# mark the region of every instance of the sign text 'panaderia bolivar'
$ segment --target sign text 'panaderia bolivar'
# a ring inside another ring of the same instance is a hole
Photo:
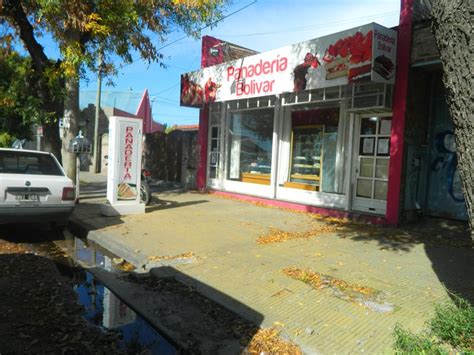
[[[374,23],[271,51],[243,58],[182,75],[181,80],[181,106],[201,106],[208,103],[263,96],[334,86],[345,85],[362,81],[370,81],[394,84],[397,32]]]

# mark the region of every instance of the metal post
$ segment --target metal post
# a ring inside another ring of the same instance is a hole
[[[37,134],[36,137],[36,144],[37,142],[36,147],[37,145],[36,150],[39,151],[41,150],[41,136]]]
[[[101,97],[102,75],[102,71],[103,57],[102,48],[99,49],[98,70],[98,74],[97,91],[95,107],[94,133],[93,146],[93,165],[95,173],[99,173],[100,163],[98,146],[99,144],[98,133],[99,125],[100,107]]]
[[[76,201],[79,201],[80,185],[80,180],[79,176],[80,170],[80,161],[79,154],[75,154],[76,160]]]

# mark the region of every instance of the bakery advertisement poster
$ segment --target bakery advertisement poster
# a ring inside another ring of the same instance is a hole
[[[396,64],[396,46],[397,32],[374,23],[366,25],[270,51],[246,57],[181,75],[181,106],[200,107],[204,104],[247,98],[257,97],[344,85],[368,81],[380,83],[394,84]]]
[[[138,173],[141,170],[137,166],[139,161],[138,156],[140,149],[140,137],[141,121],[134,122],[128,121],[121,121],[119,124],[119,139],[118,172],[117,201],[128,200],[136,200],[138,195],[137,187],[140,185],[138,180],[140,177]]]

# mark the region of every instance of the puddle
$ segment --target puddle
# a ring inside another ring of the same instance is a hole
[[[47,246],[42,246],[43,252],[47,251],[49,255],[56,259],[58,267],[63,275],[69,277],[74,285],[74,290],[78,297],[78,303],[84,307],[84,318],[94,325],[120,334],[120,347],[129,354],[155,354],[166,355],[177,354],[178,350],[142,317],[136,313],[125,303],[99,281],[94,278],[93,274],[81,267],[100,267],[111,272],[121,272],[116,263],[116,256],[98,247],[89,244],[65,231],[65,240],[59,243],[61,248],[51,243]],[[67,252],[69,258],[59,251],[61,249]]]
[[[64,233],[64,240],[60,245],[74,261],[86,267],[100,267],[108,270],[109,271],[118,271],[118,269],[114,267],[113,261],[117,258],[114,254],[98,246],[87,243],[81,239],[72,235],[66,231]]]
[[[80,277],[80,282],[76,279],[76,283],[74,289],[78,296],[78,303],[82,305],[85,310],[84,317],[90,322],[95,325],[115,332],[119,332],[121,336],[120,344],[121,348],[129,353],[158,354],[162,355],[177,354],[178,352],[176,348],[147,323],[147,321],[133,311],[112,292],[101,283],[94,279],[93,275],[87,271],[83,271],[84,275]]]

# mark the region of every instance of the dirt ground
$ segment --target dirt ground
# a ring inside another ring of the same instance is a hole
[[[90,325],[82,316],[82,306],[77,304],[75,294],[70,280],[60,274],[54,262],[42,256],[34,255],[28,244],[14,243],[0,239],[0,354],[6,354],[19,353],[23,354],[58,353],[56,354],[121,353],[118,347],[118,335]]]

